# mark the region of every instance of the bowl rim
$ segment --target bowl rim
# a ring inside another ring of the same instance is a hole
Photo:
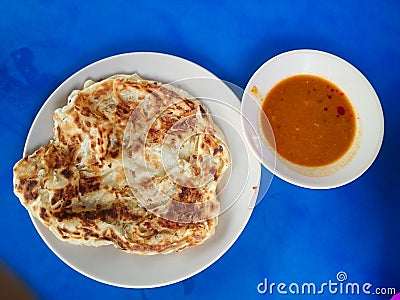
[[[383,142],[384,134],[384,116],[381,103],[375,90],[364,74],[349,62],[342,58],[329,52],[312,49],[296,49],[280,53],[265,61],[252,75],[246,85],[241,101],[242,127],[244,126],[243,119],[247,118],[244,109],[251,89],[254,85],[253,81],[257,78],[264,68],[271,64],[288,56],[301,54],[306,55],[321,55],[332,58],[339,64],[343,65],[355,75],[362,79],[367,86],[370,94],[378,111],[379,119],[375,120],[376,124],[380,129],[379,134],[376,138],[373,153],[368,161],[366,160],[359,172],[354,175],[330,184],[329,183],[311,184],[295,178],[289,177],[284,174],[279,170],[277,162],[276,162],[272,165],[265,164],[259,152],[251,146],[250,138],[245,131],[245,136],[250,148],[261,164],[272,173],[281,179],[291,184],[305,188],[314,189],[329,189],[339,187],[347,184],[355,180],[367,171],[376,159],[380,151]],[[299,72],[294,74],[291,76],[303,74],[312,74],[312,72]],[[277,80],[273,86],[289,76]],[[279,156],[276,152],[276,161],[279,161]],[[333,80],[327,79],[333,82],[336,84]],[[353,106],[355,104],[350,100]],[[319,76],[325,78],[321,75],[316,75]]]

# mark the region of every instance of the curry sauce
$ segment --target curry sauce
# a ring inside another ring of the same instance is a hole
[[[291,162],[299,165],[311,167],[323,166],[334,162],[344,155],[351,145],[354,139],[356,130],[356,119],[354,110],[347,96],[335,85],[331,82],[317,75],[296,75],[285,79],[273,87],[263,100],[262,107],[269,121],[274,134],[277,153]],[[264,133],[269,132],[266,122],[261,119],[261,123]]]

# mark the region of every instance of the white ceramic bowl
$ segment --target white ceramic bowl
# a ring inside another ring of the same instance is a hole
[[[294,50],[277,55],[263,64],[253,75],[247,85],[241,102],[242,118],[242,123],[247,141],[256,156],[265,167],[283,180],[299,186],[316,189],[325,189],[337,187],[348,183],[359,177],[368,169],[375,159],[381,147],[384,131],[384,119],[382,109],[377,95],[371,85],[361,72],[349,63],[339,57],[325,52],[314,50]],[[313,74],[324,78],[334,83],[345,93],[352,104],[356,114],[356,134],[353,144],[343,157],[329,165],[321,167],[303,167],[291,163],[276,154],[275,148],[266,141],[259,125],[262,100],[274,85],[286,78],[297,74]]]

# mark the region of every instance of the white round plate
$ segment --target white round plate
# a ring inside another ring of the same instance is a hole
[[[265,62],[253,75],[249,81],[244,92],[241,105],[243,116],[248,122],[243,123],[245,133],[248,143],[262,164],[269,170],[283,180],[302,187],[317,189],[327,189],[341,186],[354,180],[363,174],[370,166],[378,154],[382,143],[384,131],[384,118],[379,99],[372,86],[360,71],[346,61],[330,53],[315,50],[302,49],[286,52],[278,55]],[[270,147],[260,136],[264,136],[259,125],[259,119],[261,108],[261,102],[271,89],[275,85],[282,80],[291,76],[299,74],[313,74],[324,78],[334,83],[347,95],[356,113],[357,131],[354,143],[343,157],[337,161],[326,166],[309,168],[292,164],[281,158],[276,159],[277,155],[274,147]],[[251,93],[255,86],[258,95]],[[261,145],[257,144],[260,139],[264,141]]]
[[[192,95],[225,101],[206,101],[209,110],[219,118],[224,118],[223,122],[215,120],[226,136],[232,160],[232,169],[228,175],[229,183],[219,196],[221,203],[230,197],[230,186],[242,186],[241,192],[236,202],[219,217],[219,223],[214,236],[201,245],[187,249],[182,252],[163,255],[144,256],[129,254],[110,246],[97,247],[76,246],[61,241],[55,236],[35,218],[31,217],[33,223],[43,240],[58,257],[73,269],[95,280],[115,286],[135,288],[145,288],[162,286],[174,283],[195,275],[209,266],[223,255],[237,239],[250,218],[257,194],[261,171],[259,162],[248,150],[241,130],[240,103],[234,93],[217,77],[202,67],[184,59],[165,54],[147,53],[128,53],[107,58],[94,63],[75,73],[56,89],[47,100],[35,118],[25,144],[24,156],[29,154],[39,147],[48,143],[53,134],[52,111],[66,104],[67,96],[75,89],[81,89],[87,79],[98,80],[116,74],[138,74],[144,78],[161,81],[165,83],[180,81],[179,86],[189,91]],[[242,179],[247,168],[247,180]],[[201,80],[184,80],[189,78],[201,78]],[[210,81],[213,88],[208,88]],[[247,152],[247,158],[243,151]]]

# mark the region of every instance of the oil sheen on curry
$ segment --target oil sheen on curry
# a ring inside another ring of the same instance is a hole
[[[327,165],[336,161],[349,149],[354,139],[356,130],[356,119],[354,110],[346,95],[335,85],[326,79],[313,75],[296,75],[285,79],[273,87],[263,100],[262,107],[271,125],[275,139],[276,149],[279,155],[293,163],[309,167],[317,167]],[[268,132],[265,121],[261,123],[264,133]]]

